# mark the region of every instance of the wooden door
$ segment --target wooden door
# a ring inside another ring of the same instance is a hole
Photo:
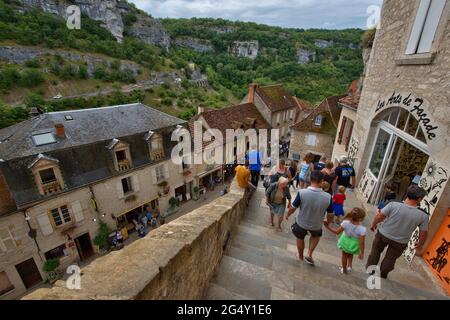
[[[16,269],[18,272],[26,288],[28,289],[38,284],[43,280],[39,271],[33,258],[30,259],[25,261],[17,265],[16,264]]]

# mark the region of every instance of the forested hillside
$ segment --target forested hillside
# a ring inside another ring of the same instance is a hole
[[[293,94],[313,104],[328,96],[344,93],[350,82],[359,77],[363,69],[361,42],[362,30],[311,30],[287,29],[251,23],[233,22],[220,19],[164,19],[159,21],[123,0],[116,1],[111,13],[118,20],[111,23],[108,15],[102,13],[102,1],[60,0],[47,0],[35,2],[22,0],[0,0],[0,128],[27,119],[31,107],[37,107],[42,110],[53,111],[141,101],[165,112],[187,119],[194,115],[198,106],[220,108],[237,103],[243,98],[250,83],[257,82],[263,85],[281,83]],[[82,16],[82,29],[68,30],[64,17],[65,6],[73,3],[91,7]],[[198,85],[198,80],[203,81],[207,75],[207,85]]]
[[[320,30],[286,29],[252,23],[234,22],[218,19],[197,19],[162,19],[163,24],[176,44],[176,39],[190,40],[194,49],[188,48],[180,48],[171,51],[173,59],[191,60],[200,65],[203,71],[207,73],[213,85],[222,85],[231,89],[235,95],[243,95],[248,84],[252,82],[258,82],[262,84],[283,83],[294,94],[310,102],[315,103],[328,96],[343,93],[350,82],[359,77],[363,69],[361,42],[363,31],[358,29],[338,30]],[[237,57],[229,53],[235,41],[254,41],[258,41],[259,49],[257,57],[253,60],[243,57]],[[199,42],[210,46],[210,50],[195,50],[195,44]],[[310,58],[304,60],[305,55]]]

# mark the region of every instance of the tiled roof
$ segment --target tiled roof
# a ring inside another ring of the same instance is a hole
[[[346,96],[342,95],[340,96],[335,96],[327,98],[306,117],[294,125],[293,124],[292,129],[300,131],[310,131],[315,132],[330,133],[330,131],[336,130],[338,126],[341,111],[338,105],[339,100]],[[314,125],[315,120],[318,115],[322,115],[324,120],[320,127]]]
[[[273,85],[271,86],[267,86],[263,87],[259,86],[256,88],[256,92],[261,99],[262,99],[269,109],[273,112],[281,111],[287,109],[292,108],[298,106],[295,100],[282,85]]]
[[[295,97],[293,97],[297,104],[296,122],[300,121],[303,118],[314,110],[314,108],[312,105],[305,101],[300,99],[300,98],[293,96]]]
[[[340,103],[348,107],[350,107],[354,109],[357,109],[359,105],[359,101],[360,101],[361,96],[359,93],[353,96],[347,96],[341,99],[339,102]]]
[[[357,79],[359,80],[354,80],[348,89],[348,95],[340,100],[339,103],[351,108],[356,109],[358,108],[359,103],[361,96],[361,79]]]
[[[241,128],[245,130],[250,128],[259,129],[270,129],[270,126],[259,112],[254,104],[247,103],[234,106],[206,111],[192,118],[189,122],[189,127],[193,139],[195,139],[194,134],[194,122],[202,118],[206,121],[207,126],[212,129],[217,129],[221,131],[225,140],[226,136],[226,129],[235,129]],[[207,143],[203,142],[203,147],[205,147],[212,142]]]

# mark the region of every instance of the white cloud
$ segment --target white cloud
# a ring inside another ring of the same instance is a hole
[[[203,17],[222,18],[232,20],[248,21],[285,27],[302,28],[335,28],[339,29],[353,27],[365,28],[368,15],[365,10],[371,5],[381,5],[383,0],[260,0],[256,1],[234,0],[130,0],[139,8],[149,12],[152,16],[160,18],[180,18]]]

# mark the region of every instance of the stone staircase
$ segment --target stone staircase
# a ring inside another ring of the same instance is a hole
[[[389,280],[381,280],[381,290],[368,290],[367,285],[368,276],[364,271],[364,265],[372,243],[374,235],[369,231],[366,242],[366,256],[364,261],[354,258],[354,270],[346,276],[339,272],[340,260],[340,251],[336,248],[337,236],[325,230],[322,238],[314,254],[316,266],[311,266],[298,260],[295,238],[291,233],[290,228],[295,219],[294,214],[283,226],[283,232],[276,232],[275,228],[269,227],[269,210],[264,202],[264,188],[258,188],[237,231],[233,236],[216,275],[211,281],[206,299],[213,300],[307,300],[311,299],[330,300],[369,299],[389,300],[394,299],[448,299],[432,280],[418,260],[410,267],[400,258],[394,271],[390,275]],[[353,193],[348,195],[347,208],[360,205]],[[372,220],[374,211],[364,222],[367,227]]]

